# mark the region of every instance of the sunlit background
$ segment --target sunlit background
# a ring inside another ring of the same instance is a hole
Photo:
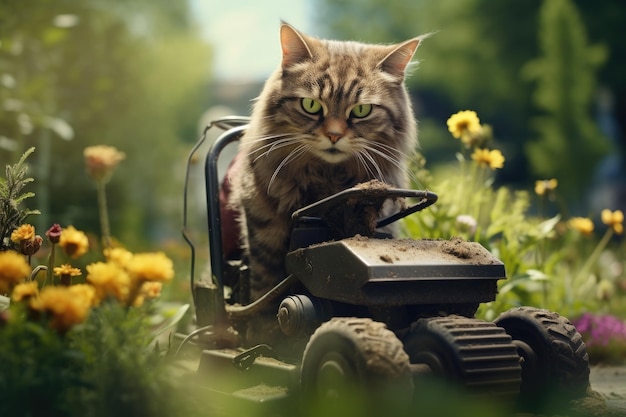
[[[558,178],[560,191],[572,214],[589,215],[604,207],[625,208],[624,131],[626,124],[626,85],[622,34],[626,5],[616,1],[466,0],[267,0],[194,0],[184,1],[157,0],[41,0],[36,2],[3,1],[0,7],[0,162],[13,163],[30,145],[37,148],[30,160],[36,197],[29,204],[43,213],[32,221],[43,231],[52,223],[71,224],[97,234],[98,224],[94,186],[84,174],[82,150],[92,144],[114,145],[128,155],[108,186],[112,234],[129,247],[177,247],[180,243],[182,191],[186,158],[210,114],[249,114],[251,100],[260,92],[263,81],[279,63],[278,27],[282,19],[311,35],[382,43],[397,42],[428,32],[435,33],[418,50],[419,69],[407,80],[420,124],[421,151],[434,173],[454,161],[460,144],[447,133],[445,120],[458,110],[475,109],[483,123],[492,124],[496,145],[507,160],[496,181],[521,189],[531,189],[536,179]]]

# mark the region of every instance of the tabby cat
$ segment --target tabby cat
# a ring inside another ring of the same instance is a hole
[[[268,80],[254,106],[250,124],[241,141],[237,165],[231,172],[232,190],[230,204],[241,212],[239,220],[244,253],[249,262],[251,301],[256,300],[285,277],[284,260],[288,247],[291,228],[291,213],[297,209],[349,187],[374,179],[399,187],[407,186],[406,155],[414,149],[417,143],[415,122],[410,101],[404,83],[406,70],[422,38],[415,38],[396,45],[388,46],[316,39],[301,33],[284,22],[279,30],[283,62]]]

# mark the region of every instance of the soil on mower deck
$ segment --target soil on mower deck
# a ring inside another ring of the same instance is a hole
[[[487,265],[499,262],[493,256],[476,243],[468,242],[461,238],[455,236],[449,240],[437,239],[400,239],[391,241],[358,236],[346,240],[360,244],[379,256],[380,260],[390,264],[399,263],[414,263],[417,258],[424,264],[428,264],[429,260],[435,263],[440,263],[448,258],[457,262],[470,265]]]

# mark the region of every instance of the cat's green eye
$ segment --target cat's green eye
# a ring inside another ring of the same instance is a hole
[[[359,104],[355,106],[354,106],[351,111],[351,116],[358,118],[363,118],[367,116],[371,113],[373,106],[370,104]]]
[[[302,98],[301,103],[302,107],[304,111],[310,114],[317,114],[321,112],[322,108],[322,106],[320,102],[314,99],[310,98]]]

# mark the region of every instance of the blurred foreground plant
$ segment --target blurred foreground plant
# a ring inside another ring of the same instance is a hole
[[[15,187],[8,187],[11,191],[5,193],[11,203],[0,207],[1,225],[7,231],[6,247],[0,254],[0,362],[0,416],[103,416],[118,415],[171,416],[185,409],[174,392],[180,392],[170,377],[167,357],[154,340],[159,334],[175,325],[187,308],[183,306],[169,319],[155,325],[153,318],[160,308],[157,301],[163,284],[168,282],[175,276],[172,261],[163,253],[133,253],[121,247],[112,248],[109,241],[102,255],[102,260],[88,264],[84,271],[70,264],[90,251],[86,234],[72,226],[53,225],[46,233],[47,241],[36,235],[34,226],[25,223],[15,224],[16,218],[23,222],[29,210],[20,210],[19,204],[28,193],[17,196]],[[47,265],[30,266],[31,255],[49,244],[50,248]],[[26,168],[7,168],[8,178],[3,184],[12,184],[9,173],[16,179],[25,178]],[[57,266],[57,257],[66,261]],[[29,151],[18,164],[22,164]],[[62,252],[56,253],[57,245]]]

